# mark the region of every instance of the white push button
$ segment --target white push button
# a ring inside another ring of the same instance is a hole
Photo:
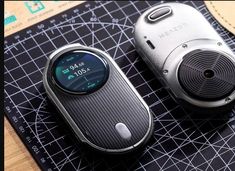
[[[121,123],[117,123],[115,126],[115,128],[119,134],[123,139],[129,140],[131,137],[131,133],[125,124]]]

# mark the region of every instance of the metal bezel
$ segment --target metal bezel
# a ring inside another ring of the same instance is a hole
[[[51,80],[52,78],[52,83],[58,87],[58,88],[64,92],[77,95],[86,95],[94,92],[97,91],[104,86],[107,81],[109,77],[109,72],[110,72],[108,63],[107,62],[102,56],[98,56],[97,54],[90,52],[92,51],[80,50],[76,50],[73,52],[80,52],[87,53],[91,54],[99,59],[103,64],[105,68],[107,73],[104,78],[104,82],[96,88],[96,89],[85,92],[73,91],[71,91],[67,89],[62,85],[61,85],[55,77],[55,73],[54,72],[55,68],[55,64],[59,59],[60,58],[66,53],[70,52],[71,51],[67,51],[59,56],[56,56],[54,60],[52,61],[51,66],[51,73],[53,74],[50,74]]]

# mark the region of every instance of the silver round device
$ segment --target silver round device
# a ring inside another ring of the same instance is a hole
[[[135,25],[134,37],[137,50],[142,57],[172,96],[175,99],[183,105],[191,109],[209,112],[224,111],[234,106],[235,100],[235,56],[231,50],[203,16],[202,14],[192,7],[181,3],[163,3],[163,4],[152,7],[141,15]]]
[[[71,130],[80,141],[99,151],[110,153],[122,153],[131,151],[140,147],[150,138],[153,128],[153,119],[148,107],[141,97],[117,65],[109,55],[97,49],[84,46],[77,44],[70,44],[60,48],[51,54],[46,65],[43,77],[43,83],[47,94]]]

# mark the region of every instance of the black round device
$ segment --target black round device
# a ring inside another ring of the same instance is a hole
[[[131,151],[140,147],[150,138],[153,128],[153,119],[148,107],[141,97],[117,65],[109,55],[97,49],[84,46],[77,44],[71,44],[60,48],[50,55],[44,72],[43,83],[47,94],[62,116],[72,130],[75,135],[80,141],[85,143],[97,150],[109,153],[122,153]]]

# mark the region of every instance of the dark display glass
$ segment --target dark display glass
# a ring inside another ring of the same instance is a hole
[[[53,75],[54,79],[59,86],[64,90],[71,92],[80,94],[84,94],[96,91],[97,90],[106,82],[109,74],[109,70],[108,65],[105,60],[101,57],[88,51],[71,51],[73,52],[68,52],[59,57],[54,63],[53,70]]]

